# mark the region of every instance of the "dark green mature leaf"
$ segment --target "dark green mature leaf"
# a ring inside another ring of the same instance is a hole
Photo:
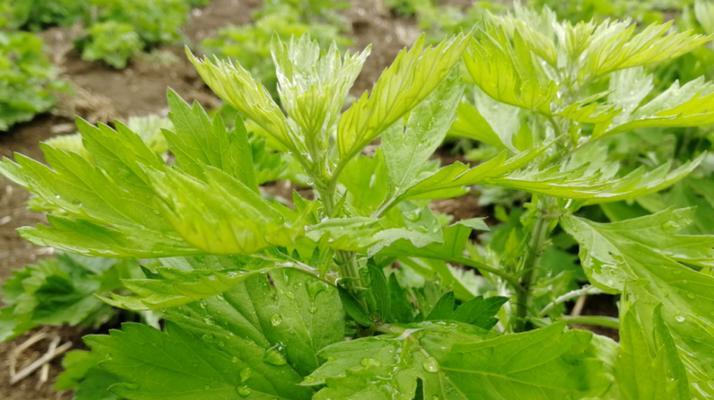
[[[488,330],[495,326],[498,320],[495,316],[508,298],[495,296],[487,298],[479,296],[456,306],[456,299],[453,292],[449,292],[442,296],[426,318],[424,320],[440,320],[455,321],[473,325]]]
[[[312,390],[298,386],[299,381],[318,366],[317,350],[344,338],[344,317],[337,290],[297,270],[284,270],[252,277],[223,294],[167,311],[165,331],[159,331],[144,325],[128,324],[106,336],[90,336],[85,340],[94,353],[101,357],[100,368],[116,376],[118,383],[111,387],[112,391],[129,400],[171,399],[235,399],[243,397],[255,399],[310,399]]]
[[[580,331],[565,331],[561,324],[525,333],[495,337],[484,336],[484,332],[465,325],[424,323],[407,328],[401,335],[384,335],[333,344],[324,349],[320,354],[328,360],[304,380],[305,385],[327,385],[316,394],[315,399],[390,399],[411,400],[415,397],[427,399],[558,399],[573,399],[597,396],[605,391],[608,385],[603,364],[597,358],[593,349],[592,334]]]
[[[368,279],[369,285],[364,297],[370,309],[375,311],[377,315],[373,315],[371,319],[379,321],[386,322],[406,323],[414,321],[415,316],[415,312],[407,296],[406,290],[400,286],[394,274],[386,276],[383,269],[375,265],[369,264],[367,270]]]
[[[81,350],[75,350],[68,353],[62,360],[63,371],[57,379],[55,383],[55,387],[60,390],[74,390],[74,400],[121,400],[119,396],[109,390],[112,385],[118,382],[117,377],[108,372],[101,370],[98,366],[102,360],[102,356],[98,353]]]
[[[604,290],[611,292],[621,292],[628,281],[644,278],[656,271],[645,267],[640,256],[645,253],[648,258],[661,258],[662,268],[675,268],[683,273],[706,277],[706,275],[690,269],[686,265],[693,265],[703,267],[711,267],[714,259],[714,235],[691,235],[677,233],[691,221],[692,209],[673,210],[669,209],[648,216],[609,223],[598,223],[572,216],[565,217],[562,221],[563,228],[581,244],[580,255],[587,274],[591,282]]]
[[[586,273],[593,284],[608,292],[622,292],[637,302],[640,315],[650,316],[661,303],[663,319],[673,338],[682,361],[685,367],[692,392],[704,397],[714,395],[714,386],[711,381],[714,371],[714,348],[710,338],[714,336],[714,277],[707,273],[698,271],[689,266],[711,266],[714,238],[709,235],[684,235],[676,233],[687,223],[691,210],[667,210],[653,215],[606,224],[597,223],[573,216],[565,217],[561,223],[564,229],[579,242],[581,262]]]

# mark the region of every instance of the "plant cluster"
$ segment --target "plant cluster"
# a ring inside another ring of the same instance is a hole
[[[696,210],[665,202],[674,190],[657,195],[686,178],[706,159],[697,146],[663,162],[623,162],[619,138],[714,124],[714,84],[700,77],[658,90],[652,70],[708,43],[709,36],[671,30],[671,24],[653,24],[639,28],[631,21],[563,22],[547,9],[537,13],[517,6],[512,14],[486,15],[478,30],[428,45],[423,37],[400,53],[367,93],[348,105],[348,93],[369,53],[325,49],[308,37],[272,41],[271,54],[276,69],[277,99],[239,62],[187,55],[207,85],[237,112],[230,121],[168,92],[170,125],[162,125],[167,151],[148,146],[146,136],[119,121],[113,127],[77,121],[82,144],[43,146],[46,165],[22,155],[0,162],[1,172],[33,193],[32,207],[47,214],[48,223],[22,228],[21,234],[32,242],[76,254],[141,260],[135,274],[99,295],[105,303],[125,310],[157,313],[163,324],[128,323],[108,334],[87,336],[88,349],[69,354],[59,385],[86,399],[534,399],[704,399],[714,396],[714,291],[714,236],[691,230]],[[522,192],[522,206],[496,215],[503,222],[492,229],[480,218],[456,220],[429,208],[433,200],[464,196],[473,187],[493,187]],[[260,177],[271,163],[258,163],[252,133],[289,155],[312,193],[294,191],[288,200],[271,195]],[[459,162],[442,165],[431,158],[448,133],[483,143],[483,162],[474,166]],[[619,296],[618,317],[568,314],[566,303],[595,292]],[[618,330],[620,341],[572,326],[593,325]],[[654,212],[633,213],[630,204],[645,204],[647,198]],[[659,209],[653,199],[670,205]]]
[[[16,123],[30,120],[34,115],[48,110],[54,105],[56,92],[61,86],[56,80],[56,71],[43,52],[41,39],[31,33],[17,32],[0,32],[0,132],[8,130],[10,126]]]
[[[345,5],[339,2],[321,0],[303,1],[295,1],[267,1],[262,9],[253,14],[253,23],[237,26],[228,26],[220,30],[215,36],[205,39],[201,44],[202,49],[209,54],[238,61],[247,69],[276,96],[277,79],[271,58],[271,42],[276,36],[285,39],[308,34],[325,48],[334,41],[342,48],[350,44],[350,40],[343,35],[345,24],[335,11]]]
[[[180,37],[180,29],[185,22],[191,7],[204,5],[208,2],[204,0],[162,0],[154,1],[132,0],[93,0],[89,1],[71,0],[51,1],[29,0],[12,0],[0,6],[0,27],[13,29],[22,28],[38,29],[45,26],[56,25],[68,25],[73,23],[82,22],[86,28],[84,34],[76,43],[84,59],[92,61],[102,61],[116,68],[123,68],[131,58],[145,49],[164,43],[176,42]]]

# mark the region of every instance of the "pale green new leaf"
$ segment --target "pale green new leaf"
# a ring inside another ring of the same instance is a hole
[[[518,30],[514,31],[498,24],[489,24],[483,32],[479,32],[470,42],[465,55],[465,61],[466,67],[471,77],[479,88],[489,96],[500,102],[538,112],[547,115],[551,115],[552,104],[557,97],[557,83],[548,77],[535,53],[535,49],[526,41]]]
[[[321,56],[321,50],[318,42],[310,39],[308,35],[304,35],[297,39],[292,38],[288,44],[276,39],[272,47],[272,56],[275,63],[278,83],[277,89],[283,106],[289,117],[290,129],[300,132],[300,137],[311,155],[325,155],[339,116],[350,88],[360,72],[363,65],[370,52],[368,48],[359,53],[346,52],[342,56],[334,43],[325,54]]]
[[[287,119],[264,86],[257,82],[245,68],[230,61],[223,60],[216,57],[209,59],[197,59],[187,48],[186,52],[188,57],[205,83],[211,88],[214,93],[256,123],[269,135],[285,147],[294,151],[298,150],[297,144],[299,140],[293,136],[288,126]]]
[[[404,122],[397,122],[383,134],[381,146],[384,152],[387,170],[390,178],[394,195],[399,195],[410,188],[415,182],[435,150],[442,142],[455,117],[456,108],[462,96],[463,90],[458,74],[453,74],[444,80],[438,88],[420,104],[412,110]]]
[[[342,115],[338,124],[337,139],[339,153],[344,164],[395,122],[409,112],[430,94],[446,77],[454,65],[460,60],[465,42],[465,36],[459,36],[444,41],[435,46],[427,46],[422,35],[410,49],[401,51],[390,66],[382,73],[369,94],[365,93]]]
[[[582,218],[567,216],[561,220],[561,226],[580,243],[580,256],[583,267],[591,282],[603,290],[612,293],[623,292],[634,301],[647,305],[646,309],[640,304],[641,315],[651,315],[658,304],[662,304],[662,317],[670,331],[687,372],[689,383],[693,393],[700,393],[705,398],[714,394],[711,378],[714,374],[714,346],[710,340],[714,335],[714,276],[696,270],[689,266],[710,266],[713,258],[714,237],[706,235],[681,235],[676,233],[689,217],[688,211],[667,210],[653,215],[611,223],[596,223]]]
[[[506,175],[525,166],[542,153],[543,147],[521,152],[509,157],[509,152],[503,151],[491,159],[472,168],[460,162],[455,162],[444,167],[427,177],[419,181],[401,196],[402,199],[431,199],[455,197],[466,193],[466,186],[488,183],[490,179]]]
[[[271,204],[264,200],[258,193],[222,171],[208,166],[205,170],[206,181],[200,181],[173,170],[152,174],[152,183],[163,203],[161,207],[163,214],[185,241],[204,252],[211,254],[249,254],[272,245],[289,245],[302,229],[298,226],[290,226],[290,220],[294,218],[292,211],[277,203]]]
[[[706,81],[701,77],[681,85],[677,82],[648,102],[629,111],[626,109],[610,123],[609,121],[596,127],[595,136],[599,137],[649,127],[687,127],[714,124],[714,83]]]
[[[174,128],[163,131],[172,153],[176,158],[176,163],[183,171],[200,179],[205,178],[205,169],[209,166],[217,168],[240,181],[248,187],[257,191],[257,184],[250,145],[247,136],[247,132],[241,120],[237,120],[235,129],[229,130],[218,115],[211,119],[200,104],[196,103],[189,105],[172,90],[168,92],[169,117]]]
[[[714,34],[714,3],[710,0],[695,0],[694,5],[694,12],[696,20],[698,21],[705,33],[710,34]]]
[[[48,166],[18,154],[15,162],[5,159],[0,162],[0,171],[34,193],[33,206],[38,210],[47,212],[49,225],[21,229],[23,236],[36,243],[87,255],[133,257],[162,257],[205,253],[228,254],[248,254],[269,246],[290,244],[302,230],[295,214],[285,206],[263,199],[257,191],[243,182],[255,183],[252,173],[241,169],[246,160],[229,158],[249,154],[244,140],[239,153],[218,155],[215,148],[193,156],[197,149],[187,150],[192,139],[185,139],[198,129],[207,141],[226,139],[226,132],[219,123],[214,130],[204,131],[205,125],[191,126],[176,115],[179,99],[174,99],[174,117],[178,130],[175,134],[169,133],[170,145],[176,148],[178,166],[169,166],[132,131],[118,122],[116,131],[105,125],[94,127],[83,121],[78,123],[85,151],[92,157],[44,145],[42,147]],[[196,107],[191,112],[200,115],[203,111]],[[223,150],[238,150],[232,147]]]
[[[521,109],[513,106],[498,102],[481,91],[476,89],[473,98],[473,104],[466,102],[459,104],[457,111],[457,117],[449,133],[453,135],[479,141],[496,147],[500,149],[508,149],[513,152],[517,152],[516,139],[521,127]]]
[[[179,306],[223,293],[252,276],[266,273],[277,268],[277,267],[249,270],[228,270],[224,271],[202,270],[183,271],[175,268],[162,268],[156,271],[157,276],[146,278],[123,279],[122,284],[123,288],[132,292],[131,296],[114,293],[101,299],[115,307],[137,311],[161,309]]]
[[[647,172],[642,166],[622,176],[618,176],[619,164],[608,159],[607,150],[605,146],[591,146],[574,152],[571,156],[560,163],[547,168],[540,169],[536,167],[521,169],[504,176],[496,176],[483,179],[483,183],[557,197],[580,200],[585,204],[594,204],[635,198],[667,188],[691,173],[702,161],[703,155],[676,168],[671,169],[671,161]]]
[[[591,22],[577,24],[583,28],[568,31],[582,33],[580,37],[569,41],[573,43],[579,43],[571,54],[573,58],[577,57],[580,61],[580,68],[579,77],[583,81],[622,69],[655,64],[674,59],[701,46],[709,41],[708,37],[690,32],[671,32],[672,23],[652,24],[637,33],[637,25],[631,21],[606,21],[598,25]],[[579,55],[576,51],[583,51]]]
[[[401,335],[382,335],[333,344],[322,350],[321,355],[328,360],[304,380],[305,385],[327,385],[316,394],[315,399],[382,399],[411,400],[415,398],[432,399],[518,399],[522,400],[551,399],[575,399],[599,395],[608,387],[603,365],[593,354],[592,334],[581,331],[565,331],[563,325],[559,324],[525,333],[495,337],[486,337],[484,332],[461,324],[426,323],[406,328]]]
[[[129,400],[174,399],[196,400],[235,399],[310,399],[312,391],[298,385],[302,378],[318,366],[317,350],[344,338],[344,318],[337,290],[299,271],[287,270],[267,274],[255,275],[223,294],[171,310],[166,315],[166,326],[163,332],[144,325],[127,324],[105,336],[90,336],[85,340],[94,353],[103,358],[98,368],[114,375],[117,381],[110,390]]]

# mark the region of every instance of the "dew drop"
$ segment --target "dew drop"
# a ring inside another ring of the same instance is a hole
[[[378,367],[382,364],[379,361],[373,358],[363,358],[360,362],[360,364],[364,367],[370,368],[374,367]]]
[[[432,373],[435,373],[439,371],[439,367],[438,362],[435,358],[431,357],[429,357],[424,361],[422,365],[425,371]]]
[[[251,393],[251,389],[248,387],[244,385],[245,386],[241,386],[238,390],[238,394],[242,397],[246,397],[250,395]]]
[[[319,293],[325,290],[325,287],[322,282],[315,280],[316,281],[311,281],[307,283],[306,287],[309,295],[312,299],[315,299]]]
[[[240,371],[240,376],[241,382],[245,382],[249,379],[252,374],[252,370],[249,368],[245,368]]]
[[[284,348],[282,345],[278,344],[266,350],[264,354],[263,360],[268,363],[272,365],[278,366],[285,365],[287,362],[284,355],[281,353]]]
[[[675,315],[675,320],[680,323],[681,323],[685,322],[686,318],[682,315],[677,315],[676,317]]]
[[[275,327],[279,326],[282,322],[283,320],[281,315],[276,313],[277,314],[273,314],[270,319],[271,323],[271,325]]]

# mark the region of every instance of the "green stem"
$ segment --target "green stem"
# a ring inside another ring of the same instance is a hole
[[[340,269],[340,273],[344,286],[357,300],[363,306],[367,305],[362,297],[362,292],[365,287],[363,282],[353,253],[336,250],[337,265]],[[321,182],[325,181],[319,181],[316,186],[319,196],[324,206],[327,217],[334,217],[336,213],[334,197],[336,190],[336,180],[330,180],[325,184]]]
[[[568,292],[560,296],[544,307],[538,314],[539,318],[545,315],[554,308],[558,305],[579,297],[583,295],[592,294],[599,294],[603,292],[595,286],[586,285],[581,288],[574,290]]]
[[[514,331],[518,332],[526,330],[528,308],[530,300],[531,288],[535,273],[536,268],[548,236],[551,217],[546,215],[547,211],[542,206],[542,200],[537,209],[537,218],[531,234],[527,252],[523,264],[524,269],[519,283],[521,290],[517,292],[516,307],[516,315]]]
[[[518,278],[515,276],[505,271],[488,265],[482,262],[464,257],[458,257],[454,259],[447,260],[447,262],[459,264],[475,269],[482,273],[486,272],[497,276],[512,285],[514,289],[519,293],[522,289]]]
[[[566,322],[571,325],[574,324],[585,325],[598,326],[618,330],[620,325],[617,318],[605,316],[589,316],[564,316],[560,318],[562,320]]]

